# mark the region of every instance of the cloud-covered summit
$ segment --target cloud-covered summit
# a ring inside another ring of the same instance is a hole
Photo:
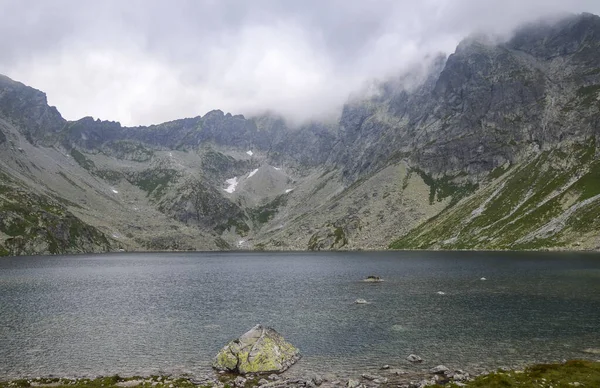
[[[73,0],[0,0],[0,73],[47,92],[50,103],[57,106],[67,119],[76,119],[88,115],[118,121],[128,125],[146,124],[199,115],[216,108],[235,113],[253,114],[266,110],[277,111],[294,120],[324,117],[335,113],[350,94],[375,78],[384,78],[423,63],[423,59],[438,52],[451,53],[461,39],[474,32],[507,35],[522,23],[564,12],[600,12],[598,0],[424,0],[417,2],[406,0],[308,0],[304,1],[182,0],[173,1],[143,0],[93,2]]]

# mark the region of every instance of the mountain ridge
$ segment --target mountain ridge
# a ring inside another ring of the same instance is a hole
[[[102,250],[209,249],[382,249],[387,248],[420,249],[596,249],[599,245],[596,223],[549,228],[581,216],[588,220],[596,205],[595,178],[600,99],[600,17],[583,13],[546,25],[527,25],[504,43],[473,37],[463,40],[452,55],[434,60],[421,84],[410,88],[398,87],[398,78],[381,82],[373,96],[347,101],[336,124],[315,122],[290,127],[282,117],[270,114],[248,118],[215,110],[199,116],[148,126],[124,127],[119,123],[86,117],[76,121],[65,121],[55,107],[48,107],[45,93],[0,76],[0,170],[11,182],[0,195],[3,215],[12,202],[8,193],[17,187],[28,188],[32,199],[39,195],[61,203],[69,214],[100,233],[96,237]],[[0,254],[64,253],[84,251],[83,245],[62,243],[59,249],[17,248],[5,222],[0,230]],[[26,236],[45,224],[23,210],[11,213],[10,219],[22,219]],[[492,231],[510,230],[505,239]],[[531,217],[532,222],[524,227],[523,218]]]

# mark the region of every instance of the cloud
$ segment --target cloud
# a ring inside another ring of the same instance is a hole
[[[562,12],[600,12],[598,0],[420,0],[329,0],[282,1],[254,0],[185,0],[171,1],[145,0],[86,2],[75,0],[0,0],[3,12],[0,16],[0,72],[46,92],[50,103],[57,106],[67,119],[76,119],[88,115],[132,125],[146,124],[199,115],[215,109],[250,115],[267,110],[276,111],[295,121],[326,117],[336,113],[350,94],[374,79],[397,75],[423,62],[423,58],[439,52],[451,53],[460,40],[471,33],[481,31],[505,35],[524,22]]]

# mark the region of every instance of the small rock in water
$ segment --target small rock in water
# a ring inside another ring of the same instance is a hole
[[[442,291],[438,291],[437,294],[440,295],[445,295],[446,293]]]
[[[382,282],[383,280],[382,278],[376,275],[370,275],[362,281],[367,282]]]
[[[443,373],[450,371],[448,370],[450,369],[443,365],[439,365],[435,367],[430,369],[430,373],[437,374],[445,374]]]
[[[386,364],[387,365],[384,365],[380,368],[383,370],[391,369],[390,368],[390,366]]]
[[[327,373],[323,376],[323,380],[327,382],[332,382],[336,380],[337,380],[337,376],[335,374],[331,373]]]
[[[324,378],[317,374],[314,374],[311,379],[314,384],[318,386],[319,386],[324,382]]]
[[[479,280],[483,281],[488,280],[484,277],[483,277]]]
[[[361,298],[357,299],[356,298],[355,304],[365,304],[369,303],[364,299],[359,299]]]
[[[360,384],[360,382],[356,380],[350,379],[349,379],[346,385],[347,388],[357,388]]]
[[[410,354],[407,358],[407,360],[413,363],[420,363],[424,360],[422,358],[417,355],[413,354]]]

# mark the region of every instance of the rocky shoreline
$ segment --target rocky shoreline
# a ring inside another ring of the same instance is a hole
[[[522,370],[502,370],[474,375],[461,370],[452,370],[441,365],[430,369],[427,373],[401,370],[384,365],[378,374],[365,373],[352,377],[344,377],[331,373],[321,375],[315,374],[301,378],[289,377],[285,374],[248,374],[243,376],[222,371],[200,376],[188,376],[156,375],[143,377],[139,376],[122,377],[118,376],[88,378],[42,377],[19,379],[4,382],[0,381],[0,388],[24,388],[35,387],[60,388],[64,387],[77,388],[87,387],[91,388],[128,387],[152,388],[288,388],[419,388],[431,386],[462,387],[501,387],[523,386],[556,386],[591,387],[600,386],[600,360],[592,361],[572,360],[554,364],[544,364],[534,365]]]

